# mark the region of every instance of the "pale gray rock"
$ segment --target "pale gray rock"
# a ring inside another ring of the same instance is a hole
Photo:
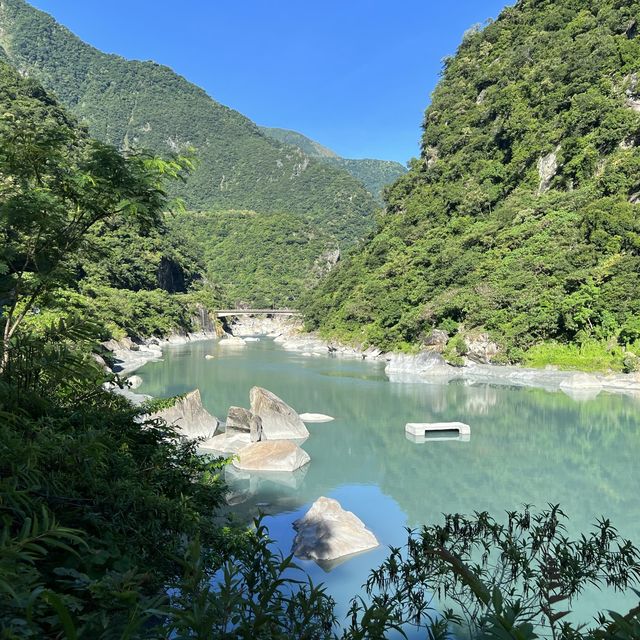
[[[325,414],[317,413],[301,413],[300,418],[306,423],[321,423],[333,421],[334,419],[333,417]]]
[[[551,183],[557,172],[558,166],[557,155],[560,149],[560,145],[554,151],[540,158],[538,162],[538,171],[540,180],[538,190],[538,194],[541,194],[549,190]]]
[[[240,433],[249,434],[251,442],[259,442],[262,438],[262,419],[248,410],[240,407],[233,406],[229,408],[226,420],[226,433],[230,434],[235,433]]]
[[[466,356],[475,362],[483,364],[489,364],[494,357],[499,353],[499,348],[497,344],[490,340],[488,333],[476,333],[463,336],[467,351]]]
[[[223,456],[233,455],[238,453],[245,448],[251,445],[250,434],[239,432],[227,433],[225,432],[206,440],[199,445],[200,450],[209,452]]]
[[[410,354],[391,353],[387,355],[387,364],[385,368],[385,374],[403,374],[445,376],[453,375],[454,368],[447,364],[441,355],[436,352],[431,350],[427,350],[414,355]]]
[[[241,470],[247,471],[292,472],[307,464],[310,460],[309,455],[295,443],[287,440],[279,440],[277,441],[263,441],[253,443],[239,451],[237,457],[233,462],[233,466]]]
[[[270,391],[260,387],[253,387],[250,392],[251,412],[262,419],[263,440],[295,439],[305,439],[309,436],[309,432],[297,413],[281,399]]]
[[[168,424],[177,428],[181,434],[189,438],[205,438],[209,439],[215,436],[220,423],[216,417],[207,412],[203,406],[199,390],[197,389],[176,400],[174,405],[149,416],[151,418],[159,418],[165,420]]]
[[[365,527],[364,523],[351,512],[344,510],[338,501],[325,497],[320,497],[311,507],[304,517],[295,521],[293,526],[297,533],[293,543],[293,552],[295,556],[305,559],[312,559],[318,561],[329,561],[353,554],[369,550],[380,546],[374,534]]]
[[[437,329],[434,329],[424,341],[423,345],[431,350],[442,353],[449,339],[449,334],[445,331]]]

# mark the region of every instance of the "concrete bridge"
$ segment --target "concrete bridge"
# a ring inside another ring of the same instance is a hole
[[[299,311],[292,309],[222,309],[216,311],[215,314],[218,318],[223,317],[247,315],[269,315],[292,316],[301,315]]]

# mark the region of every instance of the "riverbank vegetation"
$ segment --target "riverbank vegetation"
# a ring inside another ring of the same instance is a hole
[[[620,348],[634,352],[640,306],[637,284],[640,267],[638,208],[640,188],[640,87],[638,75],[640,2],[554,2],[524,0],[504,10],[496,21],[468,31],[456,55],[446,59],[442,79],[425,114],[421,156],[387,192],[386,211],[377,229],[360,250],[347,259],[305,300],[309,327],[362,344],[373,344],[387,350],[423,344],[435,327],[453,334],[460,330],[485,330],[500,345],[503,361],[544,363],[540,355],[556,356],[557,348],[537,346],[551,341],[565,350],[559,361],[582,367],[584,345],[607,344],[600,359],[590,361],[586,368],[594,368],[597,362],[621,369]]]

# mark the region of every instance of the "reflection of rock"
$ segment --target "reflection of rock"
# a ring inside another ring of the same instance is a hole
[[[268,441],[256,442],[240,450],[237,458],[233,462],[233,466],[240,470],[251,471],[293,472],[311,461],[309,455],[295,443],[287,440],[278,440],[276,441]]]
[[[484,385],[476,387],[468,387],[469,391],[464,403],[465,413],[470,414],[487,414],[491,408],[496,405],[498,398],[496,389],[488,385]]]
[[[301,413],[300,418],[306,423],[319,423],[333,421],[334,419],[333,417],[328,415],[317,413]]]
[[[235,432],[249,434],[251,442],[259,442],[262,438],[262,421],[260,417],[255,415],[249,410],[239,407],[233,406],[229,408],[226,420],[226,431],[229,435]]]
[[[150,418],[160,418],[164,420],[170,425],[177,427],[182,434],[190,438],[213,438],[219,425],[218,419],[207,412],[202,405],[200,391],[196,389],[177,399],[174,405],[151,415]]]
[[[329,561],[377,547],[379,543],[371,531],[367,530],[363,522],[352,513],[343,509],[338,501],[321,496],[311,507],[304,517],[295,521],[293,526],[297,533],[293,543],[293,552],[297,557],[319,561]]]
[[[237,494],[242,493],[249,495],[257,494],[267,488],[272,484],[289,489],[300,490],[310,465],[305,465],[292,472],[288,471],[247,471],[239,469],[232,465],[225,466],[225,479],[233,492]]]
[[[276,395],[269,391],[260,387],[253,387],[250,392],[251,412],[262,419],[263,435],[263,440],[296,439],[304,439],[309,436],[309,432],[297,413],[288,405]]]
[[[602,384],[599,379],[592,375],[584,373],[576,373],[560,383],[560,389],[577,389],[581,390],[586,389],[602,389]]]
[[[215,356],[211,354],[208,354],[204,356],[206,360],[211,360],[215,358]]]

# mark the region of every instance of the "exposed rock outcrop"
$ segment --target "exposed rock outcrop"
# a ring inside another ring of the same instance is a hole
[[[343,509],[338,501],[325,497],[320,497],[311,507],[304,517],[295,521],[293,526],[297,533],[293,543],[293,551],[296,556],[305,559],[311,559],[319,561],[328,561],[376,548],[379,544],[373,533],[366,528],[363,522],[352,513]]]
[[[262,438],[262,419],[248,410],[240,407],[233,406],[229,408],[226,420],[226,433],[230,435],[234,433],[248,434],[251,442],[259,442]]]
[[[256,442],[245,447],[240,450],[237,457],[233,462],[233,466],[240,470],[251,471],[282,472],[291,472],[295,471],[309,462],[310,458],[306,452],[293,442],[285,440],[269,441]]]
[[[220,423],[217,418],[206,411],[202,404],[200,392],[197,388],[176,400],[174,405],[151,415],[150,418],[162,418],[170,425],[174,426],[185,436],[189,438],[205,438],[210,439],[215,436]]]
[[[253,387],[250,392],[251,412],[262,419],[263,440],[273,440],[288,439],[292,440],[305,439],[309,436],[309,432],[297,413],[281,399],[270,391],[260,387]]]
[[[499,346],[491,340],[488,334],[484,333],[472,333],[464,335],[464,340],[466,347],[466,356],[475,362],[479,363],[488,364],[499,352]]]
[[[538,194],[541,194],[549,190],[551,183],[557,172],[558,168],[558,164],[557,155],[560,150],[560,145],[554,151],[540,158],[538,162],[538,171],[540,180],[538,190]]]
[[[435,329],[423,340],[423,345],[430,350],[442,353],[449,339],[449,335],[446,331]]]

